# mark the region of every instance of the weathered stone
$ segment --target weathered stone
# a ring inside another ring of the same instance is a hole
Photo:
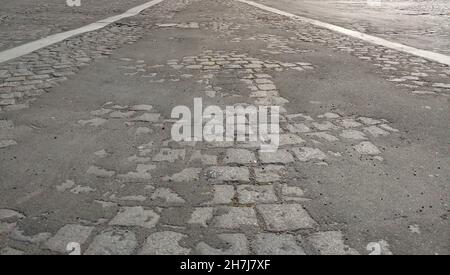
[[[218,234],[218,238],[227,246],[223,248],[216,248],[212,247],[205,242],[201,242],[196,246],[196,250],[199,254],[204,255],[247,255],[250,253],[248,247],[248,240],[244,234]]]
[[[259,183],[269,183],[282,180],[281,179],[281,177],[284,171],[284,166],[274,165],[265,165],[267,166],[259,167],[255,168],[255,180]]]
[[[256,158],[253,152],[243,149],[227,149],[226,154],[224,161],[227,164],[233,163],[238,164],[245,164],[254,163],[256,162]]]
[[[162,148],[159,153],[153,157],[153,161],[160,162],[166,161],[168,162],[172,162],[172,163],[178,160],[183,160],[185,159],[186,151],[185,149],[178,149]]]
[[[345,130],[339,135],[342,137],[347,139],[358,140],[366,140],[367,138],[364,133],[360,132],[362,131],[352,130]]]
[[[171,190],[172,189],[166,188],[159,188],[155,190],[151,197],[154,200],[162,200],[166,203],[173,204],[181,204],[185,203],[185,200],[176,193]]]
[[[304,162],[309,161],[313,159],[319,160],[323,160],[327,159],[327,155],[319,149],[315,148],[306,147],[302,147],[300,148],[293,148],[292,151],[294,154],[299,160]]]
[[[191,253],[191,249],[187,248],[181,246],[180,243],[183,239],[188,237],[187,235],[175,232],[167,231],[162,232],[157,232],[150,235],[146,240],[139,254],[144,255],[187,255]]]
[[[272,185],[259,186],[249,185],[241,185],[237,187],[237,190],[239,203],[243,204],[266,203],[272,203],[277,201],[277,197],[275,194],[274,189]]]
[[[213,188],[213,197],[212,201],[207,203],[208,204],[230,204],[232,201],[235,195],[234,186],[230,185],[214,185]]]
[[[211,207],[200,207],[195,209],[190,218],[188,222],[188,224],[201,225],[199,226],[207,227],[208,225],[208,221],[212,219],[213,215],[213,210],[215,210]]]
[[[95,237],[90,245],[84,254],[85,255],[131,255],[134,251],[137,246],[137,240],[135,235],[132,231],[117,229],[109,229],[104,231]]]
[[[180,172],[173,175],[169,177],[164,177],[163,179],[167,181],[181,182],[185,182],[198,181],[199,179],[199,174],[201,173],[202,169],[200,168],[186,168]]]
[[[316,224],[315,222],[304,209],[300,204],[269,204],[265,205],[258,205],[257,210],[262,216],[265,222],[266,226],[269,231],[289,231],[301,229],[313,228]]]
[[[341,232],[337,231],[331,231],[327,232],[319,232],[313,234],[307,238],[308,242],[311,243],[314,248],[322,255],[358,255],[359,253],[344,243],[343,237]]]
[[[207,169],[206,173],[210,180],[221,182],[226,181],[234,181],[249,182],[249,172],[248,168],[244,167],[238,167],[218,166],[214,166]]]
[[[146,228],[152,228],[156,225],[159,220],[159,215],[154,212],[155,211],[150,210],[146,210],[140,206],[134,207],[123,207],[113,220],[109,223],[110,225],[129,226],[138,226]]]
[[[55,236],[49,239],[46,243],[46,247],[51,250],[56,252],[65,253],[69,253],[66,249],[68,244],[72,242],[79,243],[77,244],[83,245],[89,237],[94,228],[94,227],[85,226],[73,224],[65,226],[58,231]]]
[[[105,169],[94,166],[92,166],[87,170],[87,174],[93,175],[97,177],[104,178],[106,178],[111,177],[115,175],[115,173],[114,171],[110,171]]]
[[[257,255],[306,255],[302,247],[297,243],[296,239],[293,235],[283,234],[264,233],[256,235],[253,245],[253,249]]]
[[[273,152],[265,152],[259,151],[259,156],[261,163],[266,164],[274,164],[281,163],[285,164],[289,163],[294,162],[294,159],[292,155],[288,150],[284,149],[280,149]]]
[[[365,155],[376,155],[381,154],[381,151],[374,145],[370,142],[366,141],[367,142],[362,142],[359,144],[354,146],[355,150],[359,153]]]
[[[217,210],[217,215],[214,219],[213,224],[215,227],[229,229],[239,229],[243,227],[257,227],[258,225],[256,214],[253,208],[249,207],[223,207]]]

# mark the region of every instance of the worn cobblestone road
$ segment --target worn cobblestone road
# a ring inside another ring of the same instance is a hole
[[[80,35],[0,65],[0,254],[68,254],[66,247],[69,242],[79,242],[82,254],[369,254],[368,248],[379,245],[382,254],[449,254],[448,96],[450,92],[450,69],[443,65],[367,43],[263,11],[232,0],[168,0],[137,15],[100,30]],[[274,153],[260,152],[258,143],[232,142],[176,142],[171,139],[171,108],[181,105],[192,106],[194,97],[203,97],[203,104],[221,106],[276,105],[281,107],[280,149]],[[5,40],[7,47],[16,44],[13,40]]]

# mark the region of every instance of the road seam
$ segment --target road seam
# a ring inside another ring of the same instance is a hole
[[[251,1],[245,0],[236,0],[238,1],[252,6],[267,11],[284,16],[288,17],[295,20],[301,21],[336,32],[374,44],[382,46],[388,48],[420,57],[449,66],[450,66],[450,56],[445,55],[421,49],[416,48],[377,37],[356,31],[348,29],[331,24],[286,12],[284,11]]]
[[[34,41],[25,44],[20,46],[16,47],[0,52],[0,63],[1,63],[17,58],[62,41],[77,35],[101,29],[122,19],[135,16],[144,10],[156,5],[166,0],[154,0],[143,4],[130,9],[125,12],[121,14],[106,18],[82,27],[72,30],[56,34],[51,35],[47,37]]]

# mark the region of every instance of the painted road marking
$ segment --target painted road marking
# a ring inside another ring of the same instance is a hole
[[[94,31],[105,27],[119,20],[137,15],[144,10],[160,3],[165,0],[154,0],[127,10],[125,13],[107,18],[76,29],[56,34],[13,48],[0,52],[0,63],[1,63],[20,57],[33,52],[40,49],[62,41],[71,37],[88,32]]]
[[[419,49],[409,46],[398,43],[393,42],[380,38],[366,34],[356,31],[351,30],[331,24],[293,14],[251,1],[245,0],[236,0],[238,1],[258,8],[270,12],[288,17],[292,19],[301,21],[315,25],[324,28],[352,37],[374,44],[413,55],[420,57],[443,64],[450,66],[450,56],[445,55],[425,50]]]

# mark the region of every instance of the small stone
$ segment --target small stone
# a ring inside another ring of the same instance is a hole
[[[238,167],[218,166],[214,166],[207,169],[206,172],[207,175],[210,180],[221,182],[226,181],[236,181],[249,182],[250,180],[249,178],[250,176],[248,168],[244,167]]]
[[[306,239],[310,242],[315,249],[322,255],[359,255],[359,253],[344,243],[343,237],[341,232],[337,231],[331,231],[327,232],[320,232],[312,234],[311,236]]]
[[[98,151],[94,153],[95,156],[100,158],[104,158],[108,156],[108,152],[107,154],[106,150],[103,149],[103,150]]]
[[[293,124],[288,124],[287,126],[287,130],[292,133],[306,133],[311,131],[311,129],[303,123],[295,123]]]
[[[253,248],[257,255],[306,255],[303,249],[297,242],[295,237],[291,235],[285,234],[262,233],[257,235],[253,244]]]
[[[167,231],[157,232],[150,235],[146,240],[139,254],[142,255],[187,255],[191,253],[191,249],[183,247],[179,244],[183,239],[188,237],[187,235],[175,232]]]
[[[355,130],[343,130],[340,136],[347,139],[358,140],[366,140],[367,138],[363,132]]]
[[[440,83],[435,83],[434,82],[433,87],[446,89],[450,89],[450,84]]]
[[[286,184],[282,186],[282,191],[281,189],[282,196],[284,201],[304,201],[307,199],[303,198],[304,194],[303,190],[301,188],[293,186],[289,186]]]
[[[300,204],[286,204],[282,205],[278,204],[267,204],[265,205],[258,205],[257,210],[262,216],[269,231],[291,231],[301,229],[313,228],[317,224],[309,215]]]
[[[170,189],[168,188],[159,188],[157,189],[156,189],[152,196],[151,195],[152,200],[158,200],[158,199],[162,200],[166,203],[173,204],[182,204],[186,201],[177,194]]]
[[[224,161],[227,164],[233,163],[238,164],[245,164],[254,163],[256,162],[256,158],[254,154],[254,153],[244,149],[227,149],[226,154]]]
[[[354,128],[362,126],[362,124],[354,120],[354,119],[347,118],[342,120],[341,124],[343,127],[348,129],[349,128]]]
[[[380,120],[372,119],[374,118],[364,117],[359,117],[358,120],[367,125],[374,125],[382,123]]]
[[[153,161],[160,162],[166,161],[168,162],[172,162],[172,163],[178,160],[183,160],[185,159],[186,151],[185,149],[178,149],[162,148],[159,153],[153,157]]]
[[[326,113],[322,115],[317,116],[320,118],[333,119],[341,118],[340,117],[340,115],[333,113],[327,112],[329,113]]]
[[[375,137],[382,136],[386,136],[390,134],[390,133],[376,126],[372,126],[364,128],[364,132],[365,131],[369,133],[373,136]]]
[[[66,180],[65,182],[60,185],[56,186],[57,191],[62,192],[63,192],[72,188],[75,184],[75,182],[70,180]]]
[[[293,134],[280,134],[279,139],[279,144],[280,146],[287,145],[295,145],[300,144],[305,142],[304,140],[297,135]]]
[[[158,214],[151,210],[146,210],[140,206],[134,207],[123,207],[113,220],[109,223],[110,225],[129,226],[138,226],[151,229],[156,225],[160,218]]]
[[[381,151],[374,145],[370,142],[366,141],[367,142],[362,142],[359,144],[354,146],[355,150],[359,153],[365,155],[376,155],[381,154]]]
[[[388,131],[393,132],[399,132],[399,130],[392,127],[386,124],[382,124],[381,126],[380,124],[380,127]]]
[[[115,173],[114,171],[110,171],[105,169],[94,166],[92,166],[87,170],[87,174],[93,175],[102,178],[106,178],[111,177],[115,175]]]
[[[85,226],[73,224],[69,224],[61,228],[56,234],[56,235],[49,239],[46,243],[46,247],[51,250],[56,252],[65,253],[69,252],[66,249],[68,244],[72,242],[78,243],[78,244],[82,245],[86,242],[94,228],[94,227]]]
[[[282,173],[285,171],[284,166],[272,165],[265,165],[267,166],[259,167],[255,168],[255,180],[259,183],[269,183],[279,181],[281,180]]]
[[[152,176],[150,172],[149,171],[156,169],[156,165],[148,164],[138,164],[136,170],[137,171],[130,172],[126,174],[119,175],[119,177],[127,179],[142,180],[147,180],[152,179]]]
[[[328,121],[321,123],[312,123],[312,124],[317,130],[322,131],[336,130],[340,128],[338,127],[332,123]]]
[[[137,241],[136,237],[134,233],[127,230],[115,229],[109,229],[104,231],[95,237],[90,245],[84,254],[85,255],[131,255],[134,251],[137,246]]]
[[[218,234],[218,239],[222,241],[226,246],[225,248],[215,248],[211,246],[204,242],[200,242],[196,247],[197,252],[201,255],[248,255],[250,252],[248,248],[248,240],[244,234]]]
[[[319,149],[315,148],[306,147],[302,147],[300,148],[293,148],[292,151],[299,160],[305,162],[315,159],[323,161],[323,160],[327,159],[327,155]]]
[[[273,186],[269,185],[263,186],[245,185],[241,185],[237,187],[237,190],[239,203],[244,204],[267,203],[273,203],[277,201],[277,197],[275,194]]]
[[[231,185],[214,185],[213,188],[213,198],[211,202],[207,203],[209,206],[209,204],[213,205],[218,204],[228,204],[232,203],[232,201],[235,195],[235,191],[233,186]]]
[[[213,223],[215,227],[229,229],[239,229],[243,227],[257,227],[258,225],[256,214],[253,208],[249,207],[224,207],[217,210],[218,214],[214,219]]]
[[[188,224],[192,224],[199,225],[203,227],[208,227],[207,222],[212,219],[213,215],[213,210],[215,210],[211,207],[199,207],[201,208],[196,208],[192,214],[190,219],[188,222]]]
[[[180,172],[173,175],[172,176],[163,178],[163,180],[169,181],[180,182],[187,182],[198,181],[199,179],[199,174],[201,173],[202,169],[200,168],[186,168]]]
[[[313,137],[317,137],[325,140],[329,142],[333,142],[338,141],[340,140],[336,137],[332,135],[325,132],[316,132],[318,133],[313,133],[307,134],[308,136]]]
[[[274,152],[264,152],[260,151],[259,153],[259,157],[261,161],[261,163],[266,164],[275,164],[280,163],[285,164],[289,163],[294,162],[294,159],[292,155],[288,150],[284,149],[280,149]]]
[[[216,165],[217,163],[217,156],[214,155],[202,154],[200,150],[196,150],[192,155],[190,159],[191,162],[199,160],[203,165]]]

